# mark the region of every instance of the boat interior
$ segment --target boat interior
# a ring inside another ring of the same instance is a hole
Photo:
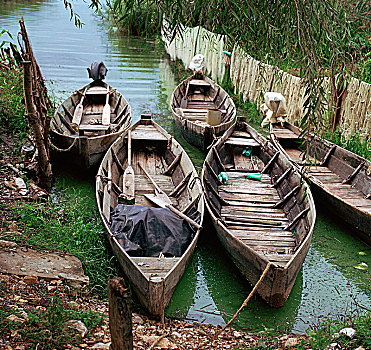
[[[245,123],[234,129],[224,143],[218,143],[212,150],[212,157],[206,159],[204,180],[206,185],[206,193],[214,215],[221,220],[231,234],[266,259],[278,265],[283,266],[289,262],[306,236],[314,220],[308,213],[310,206],[307,198],[304,194],[305,190],[298,176],[292,176],[292,167],[281,160],[278,152],[262,140],[258,140],[244,127]],[[228,179],[226,184],[217,179],[220,172],[226,172]],[[250,178],[245,174],[251,174]],[[261,181],[256,179],[261,177]]]
[[[272,131],[277,138],[282,147],[291,159],[301,166],[306,166],[310,176],[318,180],[323,186],[327,190],[334,193],[352,205],[357,207],[364,211],[371,213],[371,162],[368,161],[352,153],[325,140],[316,139],[310,144],[308,139],[301,140],[300,136],[300,131],[293,126],[287,124],[283,126],[275,124],[272,127]],[[308,154],[305,160],[305,152]]]
[[[234,110],[234,106],[228,101],[228,94],[222,92],[219,86],[215,87],[212,81],[201,74],[194,77],[193,76],[183,81],[174,92],[173,105],[173,109],[184,118],[197,124],[204,125],[211,125],[213,126],[225,123],[227,121],[233,116]],[[208,113],[209,110],[215,113]]]
[[[182,158],[187,156],[178,144],[173,145],[173,137],[169,138],[148,120],[142,120],[132,127],[131,132],[132,165],[135,175],[135,205],[147,207],[157,207],[145,195],[156,194],[155,188],[145,173],[146,171],[171,200],[173,206],[186,215],[192,215],[195,221],[200,223],[202,219],[200,215],[203,211],[200,192],[196,185],[196,176],[192,163]],[[122,201],[120,197],[123,186],[123,176],[128,164],[128,132],[112,146],[109,156],[104,159],[102,165],[101,181],[98,181],[98,193],[100,206],[104,216],[110,223],[112,210]],[[139,264],[140,268],[147,277],[154,273],[163,278],[170,270],[179,257],[166,258],[162,259],[142,256],[138,257],[131,258]]]
[[[68,99],[64,101],[56,111],[52,123],[52,128],[61,134],[71,136],[87,136],[89,137],[109,134],[118,131],[126,120],[130,113],[130,106],[119,92],[102,82],[102,85],[92,84],[74,92]],[[107,98],[110,109],[110,120],[108,125],[102,125],[102,119],[103,111],[106,104]],[[79,104],[82,104],[82,111],[81,120],[78,125],[74,125],[73,122],[75,111]]]

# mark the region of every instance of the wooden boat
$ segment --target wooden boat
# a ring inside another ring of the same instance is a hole
[[[206,195],[206,206],[210,214],[219,239],[245,278],[253,285],[257,283],[269,264],[268,271],[257,288],[257,292],[270,306],[278,308],[283,306],[288,297],[309,249],[316,216],[314,204],[309,188],[286,157],[239,117],[236,122],[210,150],[205,160],[202,172],[202,181]],[[217,177],[223,172],[229,177],[228,183],[224,183]],[[247,178],[247,173],[251,177],[261,177],[261,181]]]
[[[301,172],[306,167],[309,172],[302,172],[310,182],[315,198],[325,203],[327,208],[357,229],[356,233],[369,244],[371,244],[371,162],[351,152],[324,139],[314,138],[310,136],[299,140],[302,130],[286,122],[283,125],[279,124],[271,124],[270,128],[271,138],[274,144],[291,159]],[[309,151],[306,163],[303,162],[303,150]]]
[[[107,231],[110,244],[121,266],[143,306],[156,318],[162,317],[165,308],[170,300],[176,285],[180,279],[193,252],[198,238],[203,219],[204,209],[204,204],[201,185],[196,171],[190,159],[178,142],[148,116],[143,115],[141,119],[122,135],[110,148],[104,158],[99,168],[96,183],[96,197],[99,211]],[[197,213],[198,217],[194,235],[182,255],[174,257],[165,257],[160,255],[156,257],[140,256],[130,256],[123,248],[112,230],[113,210],[117,205],[125,192],[125,173],[131,158],[134,172],[135,198],[135,205],[146,207],[156,207],[153,202],[147,199],[157,194],[150,177],[166,194],[181,214],[188,216],[192,210]]]
[[[98,167],[105,153],[112,143],[116,140],[118,136],[130,126],[132,119],[132,114],[131,107],[123,96],[116,90],[102,81],[96,81],[85,86],[71,94],[56,110],[51,122],[51,141],[60,155],[68,157],[67,159],[79,167],[86,168],[91,168]],[[102,115],[108,108],[108,123],[102,123]]]
[[[196,80],[193,75],[180,83],[174,91],[171,97],[171,106],[172,112],[175,122],[183,137],[186,141],[205,152],[215,139],[223,134],[232,124],[236,115],[236,108],[233,101],[224,89],[212,80],[205,76],[199,73]]]

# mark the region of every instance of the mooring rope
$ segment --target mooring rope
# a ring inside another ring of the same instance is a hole
[[[78,138],[74,138],[74,140],[72,144],[66,149],[63,149],[59,148],[52,143],[50,139],[49,142],[53,149],[55,149],[57,151],[62,152],[66,152],[72,149],[72,148],[75,144]]]
[[[258,287],[268,272],[272,264],[270,261],[266,266],[260,278],[248,296],[237,311],[224,327],[219,331],[215,333],[215,335],[209,340],[205,343],[195,349],[200,349],[205,347],[206,345],[210,343],[222,333],[234,320],[238,315],[243,308],[245,307],[252,297],[256,291]]]

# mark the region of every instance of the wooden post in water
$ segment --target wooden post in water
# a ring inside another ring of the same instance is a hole
[[[111,350],[133,350],[132,320],[132,307],[131,294],[129,288],[126,287],[123,277],[116,277],[108,280],[109,319],[109,324],[111,335]]]

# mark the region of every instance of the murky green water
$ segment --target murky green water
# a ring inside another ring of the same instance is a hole
[[[152,113],[155,120],[175,136],[190,155],[197,167],[201,167],[204,155],[181,139],[174,127],[169,108],[169,97],[176,84],[161,47],[153,42],[134,38],[121,37],[107,29],[107,25],[98,17],[92,14],[83,1],[72,2],[85,25],[82,30],[75,28],[64,8],[61,0],[44,1],[23,1],[0,3],[0,29],[8,29],[15,36],[19,28],[18,21],[23,15],[41,69],[57,99],[63,99],[76,89],[89,82],[86,69],[94,60],[103,60],[108,68],[107,82],[122,92],[133,108],[135,122],[142,113]],[[278,310],[270,308],[258,298],[252,299],[238,319],[237,325],[248,330],[260,330],[264,328],[278,328],[301,333],[320,318],[327,315],[341,316],[357,303],[370,308],[371,285],[369,272],[353,268],[362,261],[371,266],[371,248],[351,236],[351,229],[345,228],[339,221],[327,215],[326,208],[319,208],[318,217],[311,248],[285,307]],[[170,316],[214,324],[225,324],[239,307],[251,289],[231,263],[217,240],[213,229],[206,218],[206,226],[189,266],[176,289],[166,313]],[[60,173],[58,180],[66,185],[80,189],[94,201],[94,181],[87,182],[66,173]]]

